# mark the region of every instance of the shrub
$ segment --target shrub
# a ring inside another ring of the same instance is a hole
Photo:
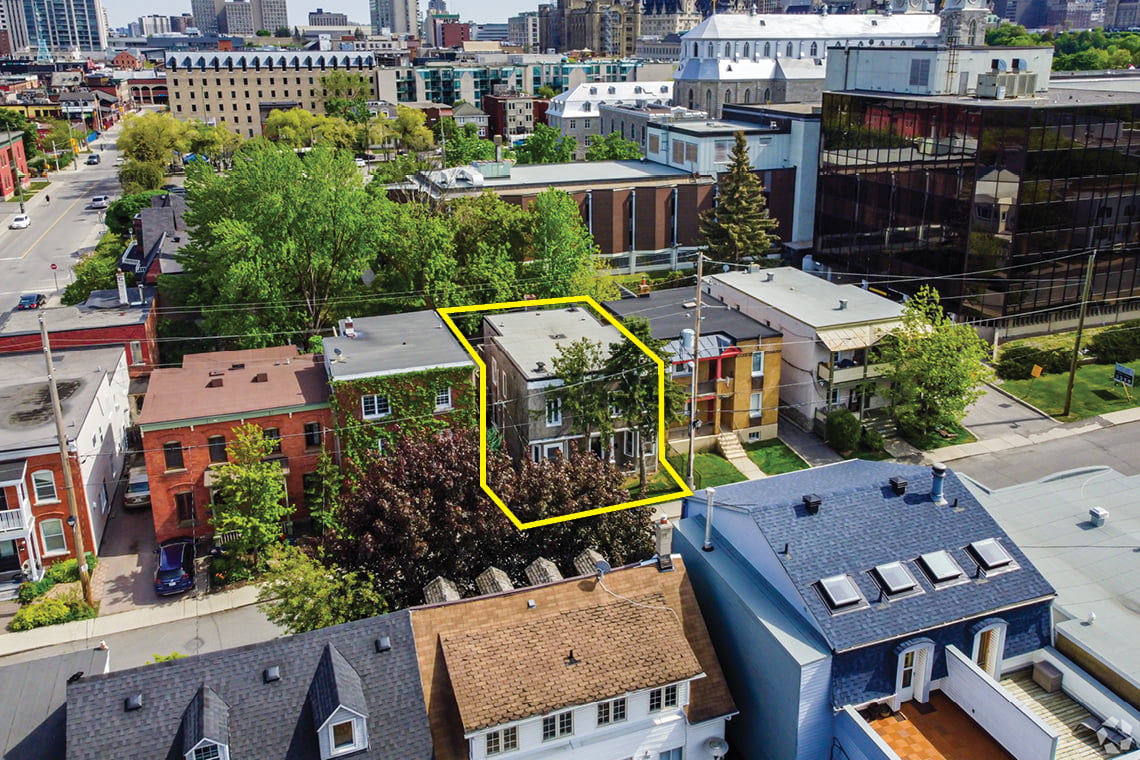
[[[96,617],[96,609],[84,603],[77,592],[69,595],[48,599],[21,607],[9,624],[9,630],[16,632],[29,630],[40,627]]]
[[[19,604],[24,605],[28,604],[38,597],[44,594],[57,584],[53,578],[45,576],[45,577],[35,582],[25,582],[19,586],[17,598]]]
[[[1033,366],[1037,365],[1041,366],[1044,374],[1060,374],[1069,371],[1071,360],[1071,348],[1041,349],[1026,345],[1012,345],[1002,350],[995,369],[997,376],[1005,380],[1022,380],[1030,378]]]
[[[55,583],[67,583],[80,581],[77,560],[72,558],[51,564],[45,572],[45,579],[49,578]],[[90,552],[86,554],[89,573],[93,573],[97,562],[97,557]]]
[[[883,451],[885,444],[884,436],[876,430],[868,429],[864,429],[862,435],[862,442],[865,448],[871,451]]]
[[[1140,320],[1132,320],[1109,328],[1095,335],[1088,343],[1088,351],[1095,356],[1098,363],[1108,364],[1129,362],[1140,358]]]
[[[826,423],[826,441],[839,452],[854,450],[859,444],[861,433],[861,424],[859,420],[853,413],[846,409],[836,409],[827,416]]]
[[[187,655],[182,654],[177,651],[174,651],[167,655],[156,654],[152,655],[153,659],[147,662],[146,665],[155,664],[159,664],[173,661],[187,657]]]

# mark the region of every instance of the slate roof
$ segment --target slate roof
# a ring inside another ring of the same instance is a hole
[[[309,697],[313,713],[314,728],[319,729],[341,707],[345,707],[363,716],[367,716],[367,705],[360,677],[335,646],[331,642],[324,647],[319,665],[310,686]]]
[[[605,576],[605,590],[591,577],[576,577],[544,585],[413,609],[411,614],[437,760],[468,760],[468,743],[464,736],[465,726],[486,724],[505,715],[538,715],[546,705],[569,697],[570,702],[600,700],[613,695],[618,681],[628,681],[627,689],[635,689],[694,670],[692,657],[705,677],[692,681],[687,716],[691,725],[736,713],[736,706],[730,694],[682,559],[676,555],[672,572],[659,572],[656,563],[616,569]],[[645,609],[613,597],[606,589],[629,600],[650,600],[651,606],[668,606],[675,613]],[[493,652],[491,643],[509,640],[520,652]],[[525,638],[527,626],[552,637],[551,643]],[[646,624],[651,619],[654,626],[667,626],[667,643]],[[581,664],[573,666],[563,664],[572,646]],[[551,677],[572,667],[577,669],[573,679]],[[476,704],[483,688],[494,708]],[[596,693],[573,682],[579,679],[592,685]],[[657,675],[650,673],[649,660],[660,670]],[[480,662],[463,659],[469,655],[487,659]],[[605,674],[603,664],[616,670],[616,674]]]
[[[943,485],[948,506],[936,506],[929,497],[933,479],[930,467],[854,460],[834,465],[717,487],[715,503],[746,508],[802,600],[791,600],[794,606],[805,608],[834,651],[848,650],[1054,595],[1053,588],[953,472],[948,471]],[[876,565],[902,561],[924,592],[882,603],[880,591],[870,572]],[[821,579],[841,574],[849,574],[869,605],[833,615],[816,587]],[[935,589],[917,564],[918,555],[947,549],[969,579],[966,583]],[[983,577],[965,549],[971,542],[995,537],[1016,562],[1016,569]],[[804,494],[818,494],[822,501],[818,514],[808,514],[801,499]],[[905,495],[895,495],[888,481],[898,475],[909,481]]]
[[[633,316],[648,319],[652,338],[662,340],[668,340],[680,337],[682,329],[693,329],[695,309],[684,305],[695,302],[696,288],[674,288],[655,291],[644,297],[632,298],[604,302],[605,308],[623,319]],[[780,336],[779,332],[734,309],[730,309],[721,301],[705,294],[702,298],[702,312],[701,327],[702,335],[722,333],[738,342],[755,338],[765,339]]]
[[[693,678],[703,671],[686,640],[679,621],[670,610],[663,595],[655,594],[634,599],[641,607],[609,598],[609,603],[520,620],[510,619],[498,625],[439,636],[465,731],[472,732],[526,718]],[[522,686],[520,675],[530,672],[543,676]]]
[[[68,760],[119,758],[183,760],[182,714],[205,683],[229,706],[230,758],[317,759],[319,752],[309,691],[327,646],[332,643],[359,677],[368,717],[368,749],[352,756],[361,760],[431,760],[433,753],[409,612],[405,611],[238,648],[83,679],[68,688],[67,714]],[[125,712],[124,698],[142,693],[142,709]],[[265,684],[262,671],[271,666],[279,667],[280,679]],[[391,650],[376,652],[375,639],[389,636]]]
[[[182,729],[183,735],[182,750],[184,754],[192,751],[201,741],[206,740],[228,746],[230,742],[229,721],[229,706],[208,686],[203,684],[198,690],[183,714]]]

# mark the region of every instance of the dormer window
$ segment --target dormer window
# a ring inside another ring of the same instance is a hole
[[[332,738],[332,744],[334,751],[339,752],[357,748],[357,741],[355,729],[355,721],[349,720],[334,724],[331,726]]]
[[[187,760],[227,760],[228,756],[228,749],[223,746],[213,742],[209,742],[195,748]]]
[[[359,675],[332,644],[327,644],[310,685],[308,697],[312,710],[314,728],[317,733],[321,760],[328,760],[350,754],[368,748],[367,720],[367,708]]]
[[[185,760],[229,760],[228,746],[229,738],[229,707],[209,686],[203,684],[182,714],[181,723],[183,740],[182,745],[182,753]]]
[[[485,754],[491,756],[518,749],[518,728],[513,726],[492,732],[485,735]]]

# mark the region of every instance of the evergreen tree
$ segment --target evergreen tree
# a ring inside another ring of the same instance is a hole
[[[750,157],[743,132],[736,132],[729,171],[718,178],[719,188],[718,204],[700,214],[700,232],[704,236],[708,253],[711,258],[722,261],[739,261],[751,258],[759,260],[768,254],[775,239],[774,232],[778,221],[770,217],[763,194],[764,187],[751,169]]]

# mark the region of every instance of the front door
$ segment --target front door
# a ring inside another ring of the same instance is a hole
[[[903,652],[898,662],[897,687],[894,702],[894,708],[898,709],[899,705],[912,699],[921,702],[926,702],[929,698],[929,684],[932,661],[932,649],[928,646],[923,646]]]
[[[20,562],[15,540],[0,540],[0,573],[6,572],[17,571],[20,569]]]

